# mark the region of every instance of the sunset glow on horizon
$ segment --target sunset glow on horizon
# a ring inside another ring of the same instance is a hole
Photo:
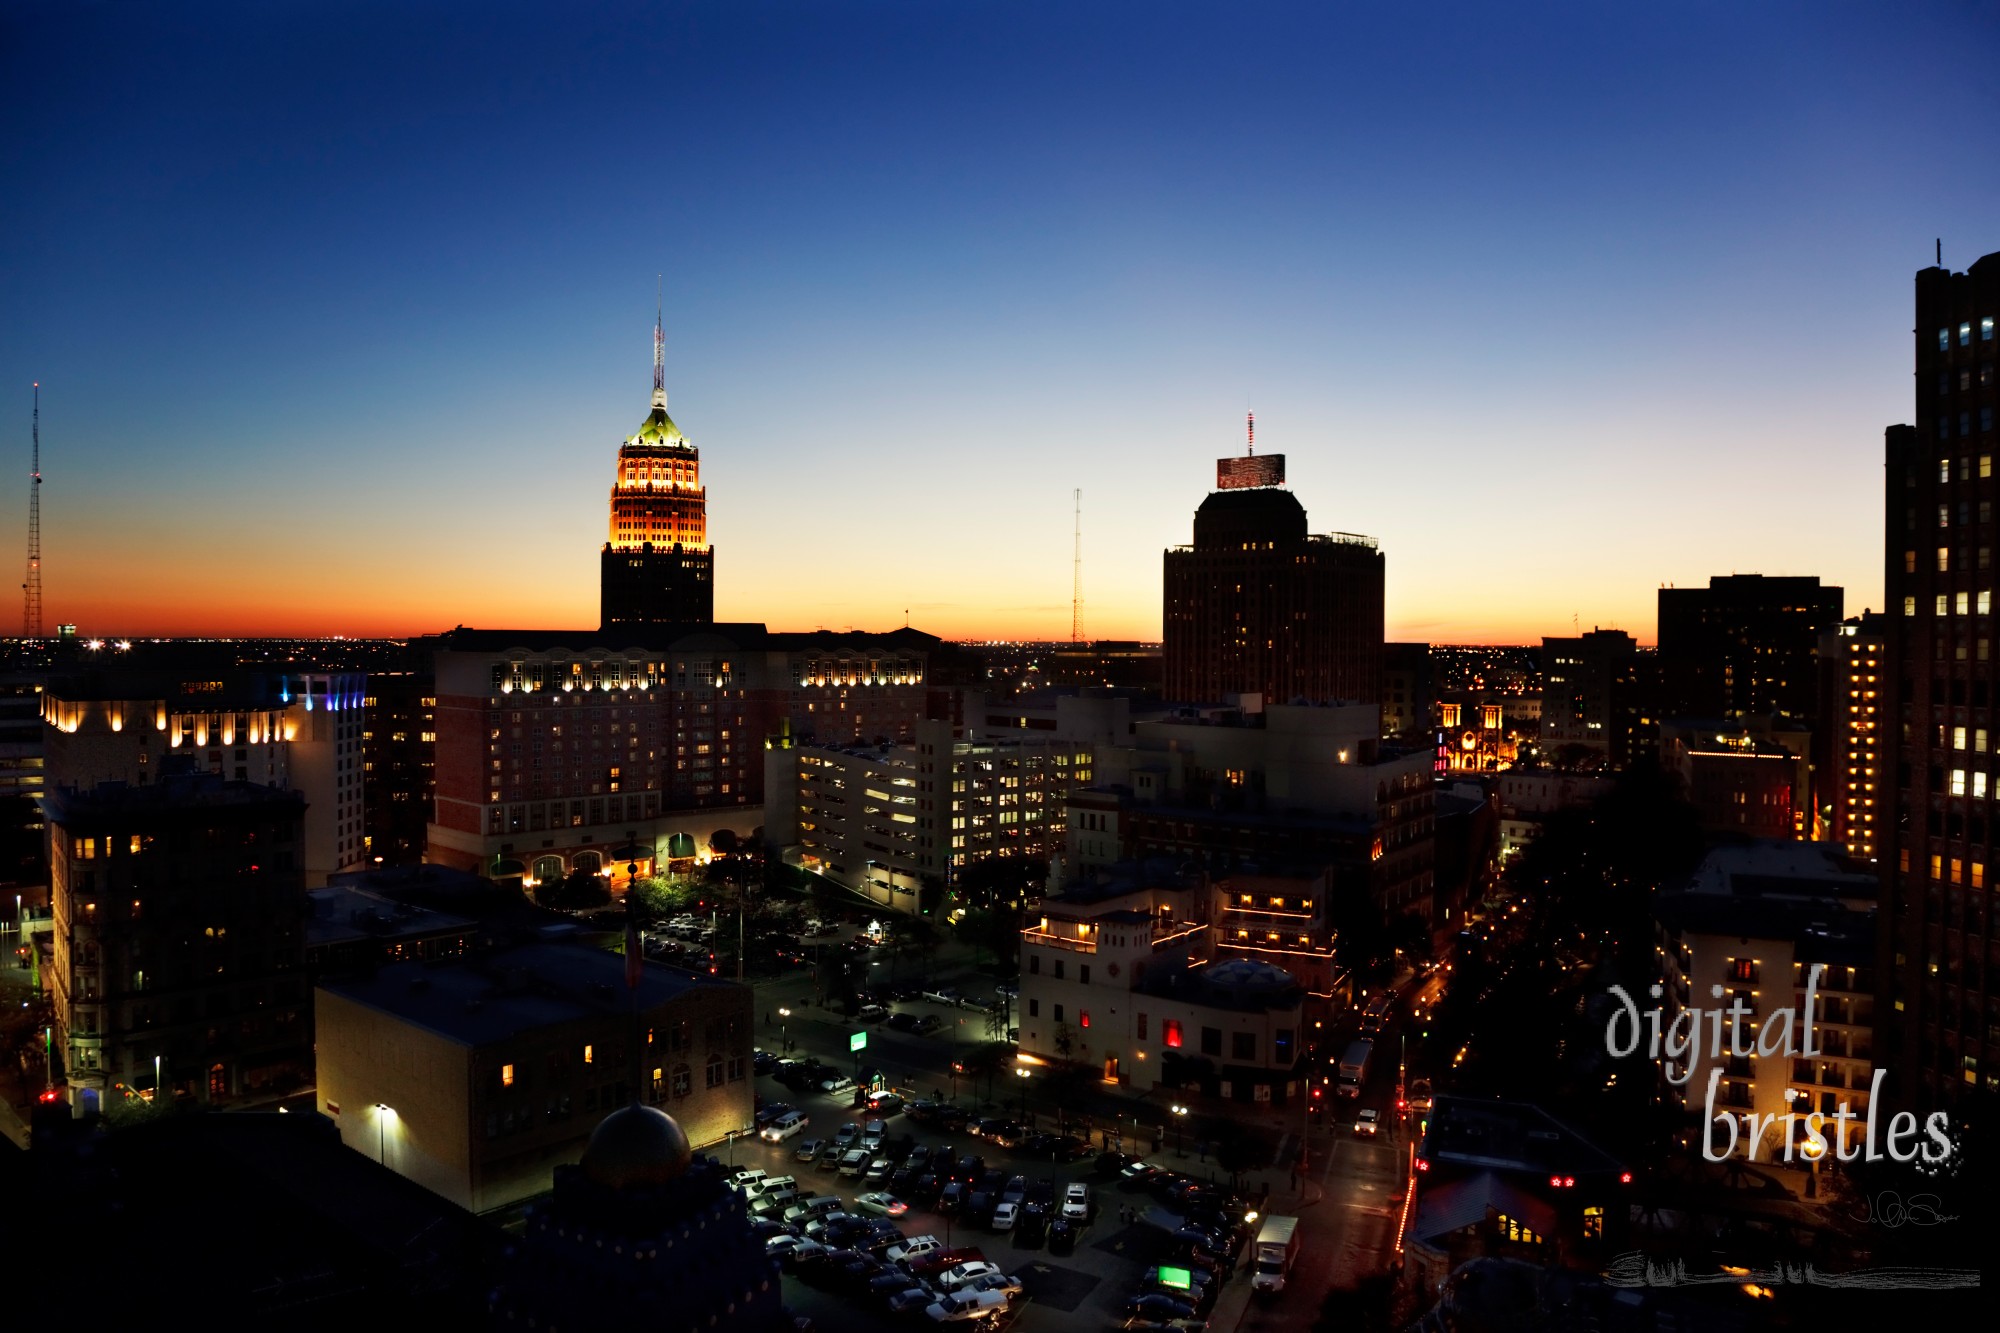
[[[1532,22],[1472,5],[1419,16],[1166,7],[1147,22],[1059,5],[797,9],[779,21],[715,5],[668,17],[613,4],[580,19],[502,6],[474,33],[447,11],[171,14],[53,8],[12,19],[7,61],[7,324],[0,332],[0,528],[24,551],[30,381],[41,381],[44,620],[95,635],[417,636],[454,627],[595,627],[599,556],[618,445],[646,415],[656,283],[663,281],[670,410],[700,454],[719,619],[789,630],[914,627],[950,640],[1070,638],[1073,492],[1082,491],[1082,636],[1158,641],[1163,550],[1180,543],[1254,406],[1260,452],[1282,453],[1313,530],[1369,533],[1385,552],[1390,639],[1520,644],[1604,626],[1653,642],[1656,589],[1730,573],[1809,574],[1845,588],[1848,614],[1881,607],[1882,429],[1910,417],[1911,276],[1934,256],[1963,269],[2000,214],[2000,184],[1972,193],[1945,126],[1978,119],[1988,46],[1972,13],[1690,12],[1676,23],[1585,5]]]

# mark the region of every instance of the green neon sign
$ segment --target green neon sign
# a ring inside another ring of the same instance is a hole
[[[864,1032],[856,1032],[850,1035],[850,1053],[857,1053],[866,1048],[868,1034]]]

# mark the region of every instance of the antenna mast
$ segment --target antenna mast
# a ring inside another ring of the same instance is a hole
[[[24,593],[23,637],[38,640],[42,635],[42,598],[39,490],[42,481],[39,466],[39,383],[35,381],[32,426],[32,457],[29,526],[26,580],[23,585]]]
[[[1247,411],[1247,456],[1254,457],[1254,411]]]
[[[1082,599],[1081,584],[1081,547],[1080,488],[1073,491],[1074,513],[1072,617],[1071,643],[1081,643],[1080,620],[1080,611]]]

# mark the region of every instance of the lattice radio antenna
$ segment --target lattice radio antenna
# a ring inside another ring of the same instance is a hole
[[[23,637],[38,640],[42,635],[42,588],[39,496],[42,479],[39,466],[39,383],[35,381],[32,423],[32,455],[29,524],[26,578],[23,585],[24,595]]]

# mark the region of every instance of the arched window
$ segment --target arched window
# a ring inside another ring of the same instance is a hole
[[[597,852],[582,852],[575,855],[573,864],[576,871],[594,874],[600,873],[602,865],[602,858]]]
[[[541,856],[534,861],[533,875],[536,880],[542,883],[552,883],[560,880],[565,876],[564,864],[561,856]]]
[[[720,1054],[711,1054],[708,1059],[706,1067],[706,1087],[712,1089],[722,1086],[724,1079],[724,1062]]]
[[[691,1094],[691,1068],[685,1064],[679,1064],[674,1067],[672,1075],[672,1095],[676,1098],[684,1098]]]

